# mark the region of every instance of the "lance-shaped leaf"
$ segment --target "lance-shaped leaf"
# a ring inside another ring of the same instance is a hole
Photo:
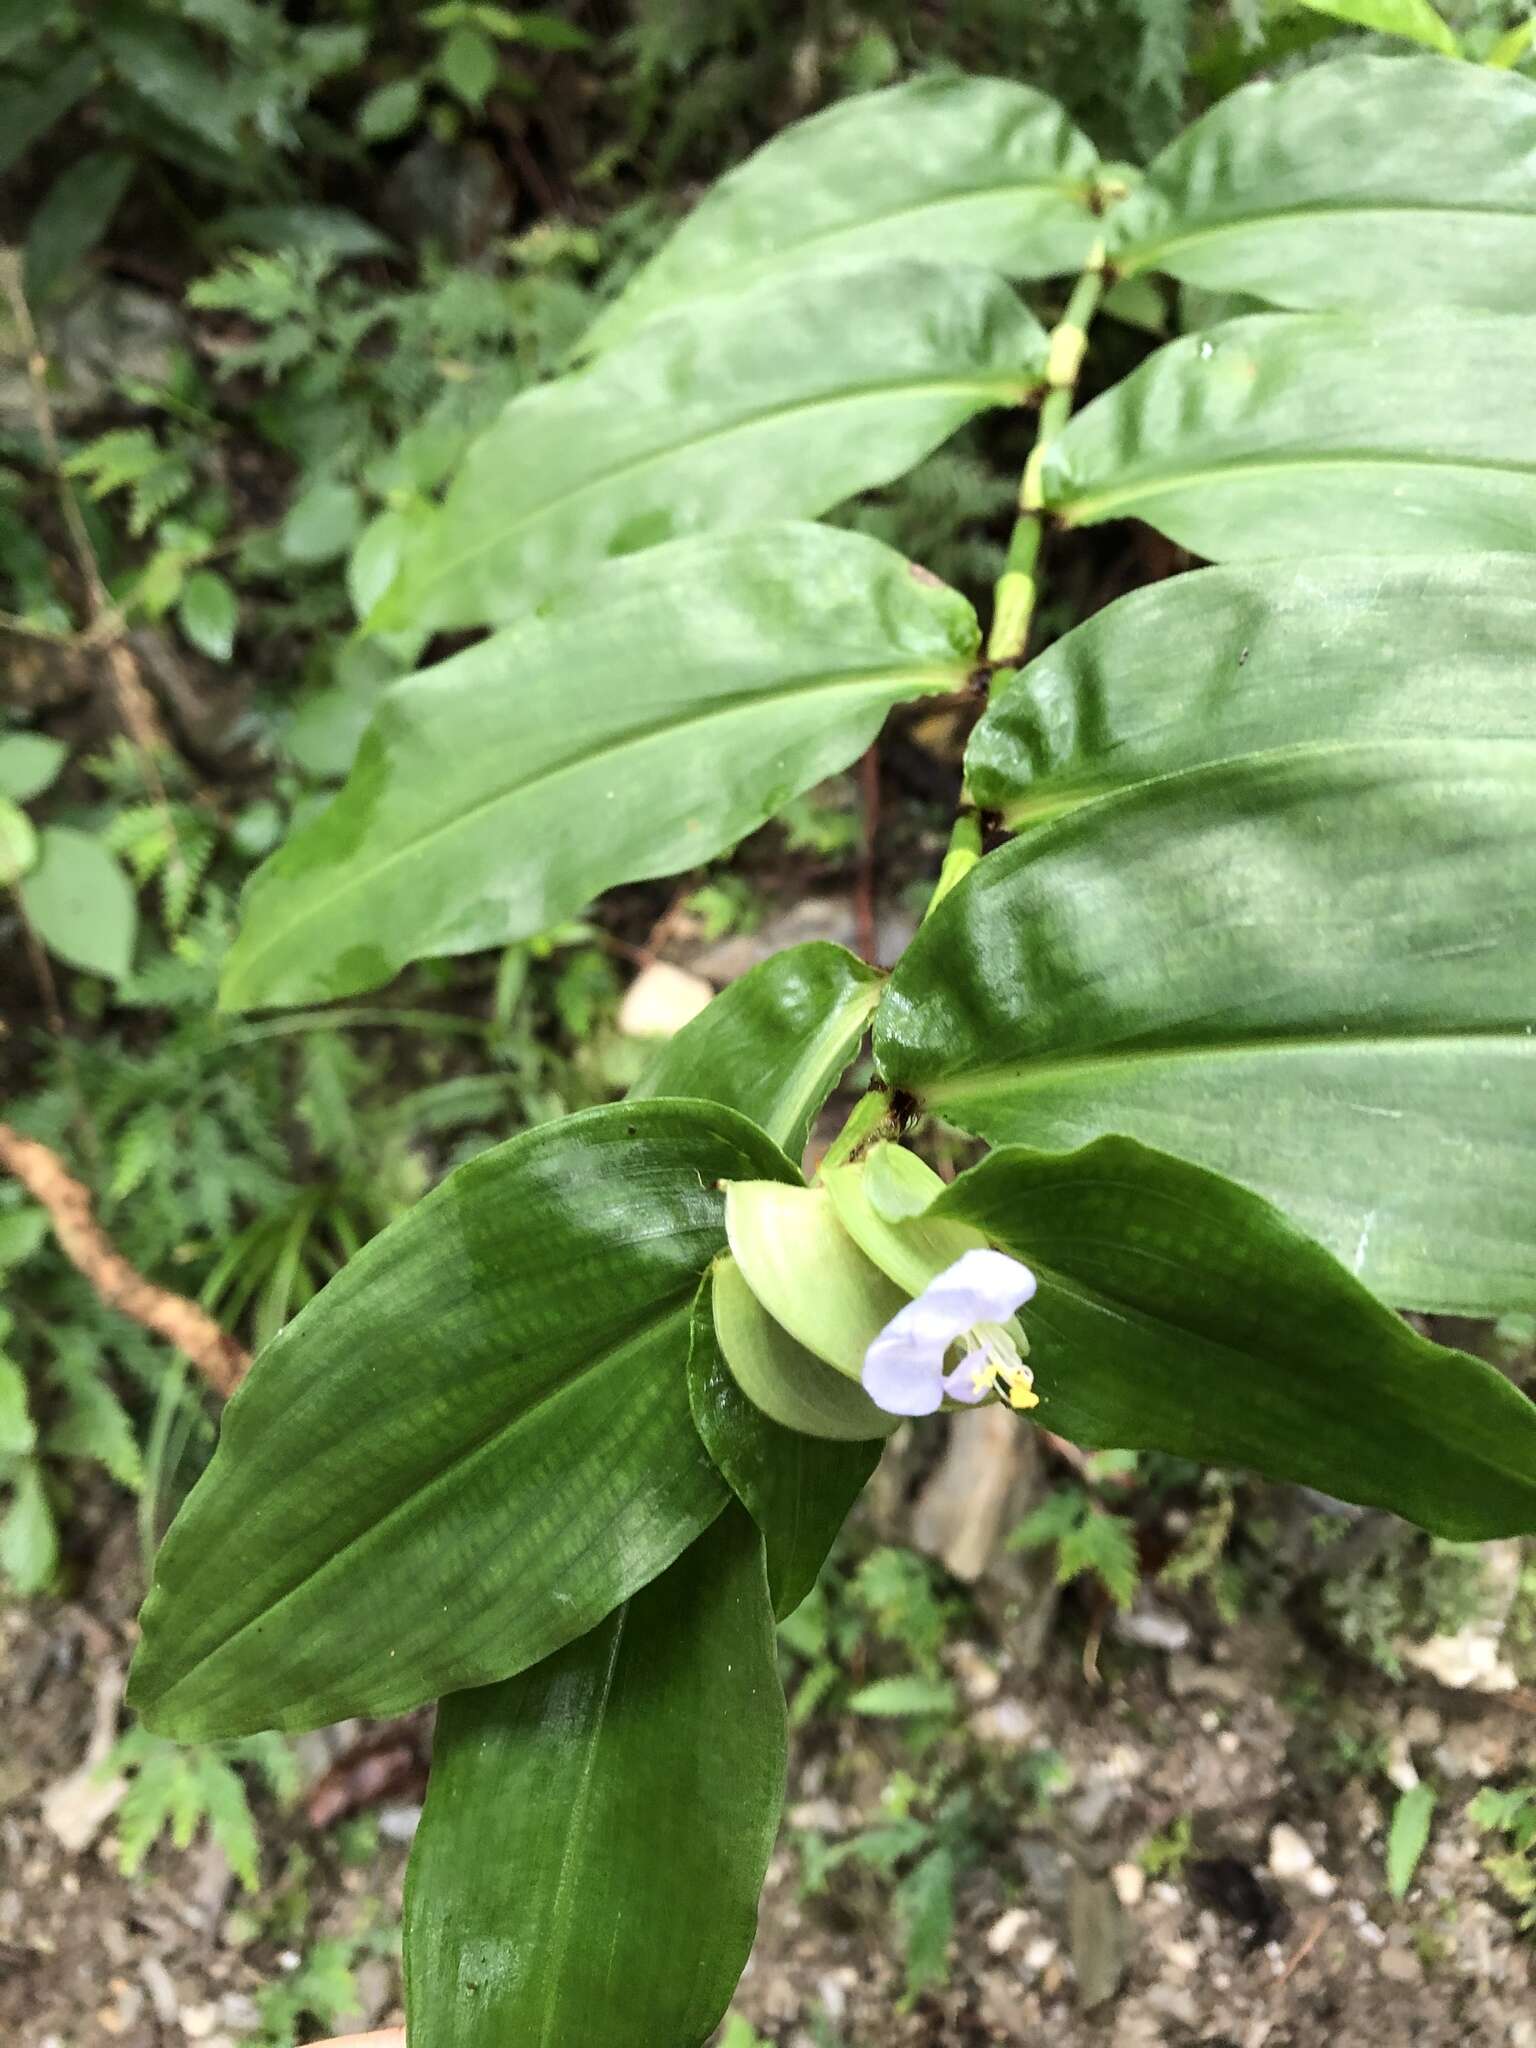
[[[1269,1195],[1392,1305],[1483,1313],[1536,1305],[1530,1189],[1536,1176],[1536,747],[1475,741],[1332,749],[1327,744],[1151,781],[1042,825],[981,862],[932,915],[895,971],[875,1024],[875,1051],[886,1075],[949,1120],[996,1141],[1068,1146],[1115,1129],[1203,1162]]]
[[[1408,315],[1272,314],[1239,319],[1171,343],[1069,422],[1043,459],[1045,501],[1071,525],[1140,517],[1191,550],[1214,560],[1292,554],[1314,557],[1337,552],[1519,549],[1536,548],[1536,417],[1526,400],[1536,321],[1526,315],[1437,313]]]
[[[1396,1512],[1444,1536],[1471,1541],[1536,1530],[1536,1407],[1490,1365],[1422,1340],[1269,1204],[1207,1170],[1111,1136],[1065,1157],[1014,1146],[995,1152],[946,1191],[935,1210],[976,1226],[1031,1266],[1040,1286],[1026,1312],[1042,1423],[1080,1443],[1160,1449],[1205,1462],[1242,1466]]]
[[[719,1512],[727,1491],[699,1442],[689,1414],[686,1369],[690,1307],[702,1270],[723,1245],[721,1177],[792,1172],[754,1125],[716,1105],[658,1102],[603,1107],[526,1133],[470,1162],[364,1249],[264,1352],[226,1411],[219,1447],[160,1549],[129,1692],[152,1726],[190,1740],[398,1711],[442,1693],[511,1676],[585,1632],[663,1569]]]
[[[781,1617],[793,1611],[810,1592],[835,1537],[879,1459],[884,1439],[899,1419],[880,1413],[856,1385],[803,1350],[762,1311],[731,1260],[719,1261],[702,1283],[694,1311],[688,1369],[690,1400],[695,1424],[714,1462],[763,1533],[774,1612]],[[723,1353],[717,1331],[721,1288],[734,1295],[737,1315],[756,1318],[782,1390],[807,1392],[820,1430],[825,1428],[825,1409],[838,1407],[838,1433],[809,1434],[772,1417],[747,1395]]]
[[[850,495],[892,481],[980,411],[1022,403],[1042,378],[1047,344],[1040,325],[999,278],[979,269],[903,264],[829,273],[763,286],[669,316],[582,372],[516,397],[469,451],[437,519],[407,545],[398,576],[369,621],[376,630],[429,629],[506,621],[586,574],[598,561],[706,528],[739,528],[777,516],[817,516]]]
[[[431,1782],[408,1873],[404,1941],[409,2039],[415,2048],[700,2048],[720,2019],[747,1960],[783,1795],[787,1735],[760,1536],[743,1510],[732,1508],[659,1578],[590,1633],[519,1678],[445,1699],[437,1721]]]
[[[753,1120],[794,1160],[803,1154],[812,1122],[856,1053],[884,986],[885,976],[836,944],[818,941],[787,948],[745,973],[656,1053],[628,1099],[679,1096],[725,1103]]]
[[[1138,189],[1109,217],[1114,261],[1125,274],[1161,269],[1198,286],[1245,292],[1295,308],[1445,305],[1485,311],[1529,311],[1531,267],[1536,261],[1536,85],[1521,76],[1430,58],[1363,56],[1318,66],[1279,84],[1255,83],[1223,100],[1155,159]]]
[[[1300,749],[1397,746],[1414,759],[1440,741],[1476,742],[1493,755],[1536,744],[1536,691],[1531,688],[1531,650],[1536,644],[1536,599],[1524,556],[1358,557],[1206,569],[1158,582],[1112,604],[1064,637],[995,694],[969,745],[966,777],[977,802],[1016,827],[1134,782],[1217,763]]]
[[[975,264],[1018,279],[1079,270],[1100,227],[1089,205],[1100,165],[1092,145],[1054,101],[1026,86],[996,78],[933,77],[854,97],[784,131],[715,185],[658,254],[594,324],[583,345],[590,351],[610,347],[653,318],[701,297],[820,267],[910,258]]]
[[[345,994],[381,984],[409,961],[515,940],[558,924],[605,887],[701,864],[760,825],[789,798],[859,755],[896,701],[960,687],[977,643],[976,617],[962,597],[921,579],[901,557],[866,537],[809,526],[773,526],[748,534],[701,537],[603,568],[588,584],[480,645],[386,691],[343,794],[257,873],[245,893],[242,932],[227,964],[221,1000],[232,1009]]]

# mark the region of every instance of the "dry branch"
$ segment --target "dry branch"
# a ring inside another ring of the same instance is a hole
[[[198,1305],[147,1280],[118,1252],[95,1219],[89,1189],[71,1175],[52,1149],[0,1122],[0,1165],[17,1179],[48,1214],[61,1249],[91,1285],[100,1300],[182,1351],[220,1395],[231,1394],[249,1364],[249,1352]]]

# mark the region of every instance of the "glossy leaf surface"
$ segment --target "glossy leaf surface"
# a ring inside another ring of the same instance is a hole
[[[781,1617],[793,1611],[810,1592],[835,1537],[879,1459],[883,1440],[897,1425],[898,1418],[881,1413],[860,1389],[821,1361],[800,1350],[767,1318],[729,1258],[718,1262],[702,1284],[694,1312],[689,1360],[689,1393],[694,1422],[714,1462],[763,1533],[774,1612]],[[727,1360],[717,1335],[723,1311],[767,1325],[776,1346],[776,1362],[788,1368],[780,1383],[805,1392],[815,1404],[816,1434],[794,1426],[785,1416],[775,1419],[750,1397]],[[836,1427],[829,1426],[829,1411],[836,1409]]]
[[[1046,352],[1043,330],[1000,279],[981,270],[902,264],[773,283],[669,317],[581,372],[519,396],[470,448],[437,520],[406,547],[399,575],[369,621],[375,630],[427,629],[501,622],[526,611],[609,555],[628,554],[704,528],[740,528],[777,516],[815,517],[854,493],[892,481],[980,411],[1019,404],[1039,382]]]
[[[602,888],[703,863],[759,825],[794,794],[857,757],[896,701],[959,687],[978,639],[974,613],[959,595],[919,580],[906,560],[867,537],[811,526],[769,526],[752,533],[700,537],[602,568],[587,584],[478,646],[385,691],[343,794],[260,870],[246,890],[242,933],[227,965],[221,999],[232,1009],[342,995],[384,983],[406,962],[528,937],[571,916]]]
[[[1213,1173],[1113,1136],[1065,1157],[1010,1146],[994,1153],[955,1183],[936,1208],[981,1229],[1036,1270],[1040,1289],[1026,1311],[1042,1423],[1079,1443],[1163,1450],[1214,1464],[1238,1465],[1400,1513],[1449,1538],[1475,1540],[1536,1530],[1536,1407],[1488,1364],[1424,1341],[1270,1205]]]
[[[1073,525],[1133,515],[1209,559],[1364,551],[1531,549],[1536,543],[1536,417],[1524,397],[1536,342],[1536,319],[1513,314],[1272,314],[1234,320],[1168,345],[1070,421],[1043,461],[1045,500]]]
[[[397,1711],[442,1693],[511,1676],[585,1632],[664,1568],[718,1513],[727,1494],[690,1421],[686,1376],[689,1311],[701,1272],[723,1244],[721,1176],[791,1172],[773,1146],[746,1121],[715,1105],[659,1102],[602,1107],[528,1132],[470,1162],[362,1251],[265,1351],[226,1410],[219,1448],[160,1549],[130,1690],[144,1719],[187,1740]]]
[[[1269,1195],[1392,1305],[1483,1313],[1536,1305],[1529,1190],[1536,1166],[1536,748],[1450,741],[1418,747],[1315,748],[1151,781],[1039,827],[986,859],[941,903],[897,968],[875,1023],[876,1055],[887,1077],[960,1126],[993,1140],[1065,1147],[1116,1129],[1204,1163]]]
[[[1222,101],[1152,162],[1143,182],[1110,218],[1115,262],[1128,274],[1161,269],[1190,284],[1245,292],[1295,308],[1449,306],[1488,311],[1529,312],[1529,272],[1536,259],[1536,84],[1522,77],[1434,59],[1364,56],[1318,66],[1278,84],[1258,82]]]
[[[1161,581],[1116,601],[1062,638],[995,694],[969,745],[966,774],[977,801],[1017,826],[1138,780],[1279,751],[1399,746],[1408,760],[1431,758],[1436,742],[1478,742],[1491,756],[1536,745],[1536,693],[1531,686],[1531,648],[1536,645],[1536,600],[1525,556],[1507,555],[1432,557],[1344,557],[1206,569]]]
[[[1018,279],[1079,270],[1099,227],[1088,201],[1099,167],[1093,147],[1054,101],[1024,85],[993,78],[933,77],[852,98],[789,128],[720,181],[589,332],[586,348],[609,348],[649,320],[700,297],[831,265],[912,258],[972,263]]]
[[[661,1576],[592,1631],[531,1671],[498,1686],[454,1694],[439,1710],[430,1788],[410,1864],[404,1915],[408,2034],[414,2048],[698,2048],[718,2022],[747,1959],[783,1794],[787,1734],[760,1537],[743,1509],[731,1508]]]
[[[791,947],[758,964],[717,996],[709,1007],[660,1048],[628,1096],[632,1100],[663,1096],[680,1096],[723,1103],[752,1119],[795,1160],[804,1152],[812,1122],[855,1055],[884,986],[884,976],[841,947],[821,940]]]

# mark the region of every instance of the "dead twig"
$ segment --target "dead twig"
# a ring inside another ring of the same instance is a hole
[[[53,1150],[0,1122],[0,1165],[17,1179],[48,1214],[61,1249],[92,1286],[99,1300],[180,1349],[220,1395],[231,1394],[250,1363],[248,1351],[194,1302],[147,1281],[115,1248],[95,1219],[89,1189],[71,1175]]]

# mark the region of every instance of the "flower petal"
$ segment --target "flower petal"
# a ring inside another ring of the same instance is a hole
[[[862,1371],[862,1383],[870,1398],[887,1413],[918,1417],[936,1412],[943,1403],[943,1346],[897,1329],[905,1310],[873,1340],[867,1350]]]
[[[965,1354],[957,1367],[942,1379],[943,1391],[947,1397],[968,1405],[979,1403],[993,1390],[991,1372],[987,1370],[989,1355],[985,1347],[977,1347]]]
[[[1004,1323],[1036,1293],[1036,1278],[1029,1268],[1006,1254],[987,1247],[969,1250],[931,1281],[913,1305],[954,1326],[954,1334],[981,1322]]]

